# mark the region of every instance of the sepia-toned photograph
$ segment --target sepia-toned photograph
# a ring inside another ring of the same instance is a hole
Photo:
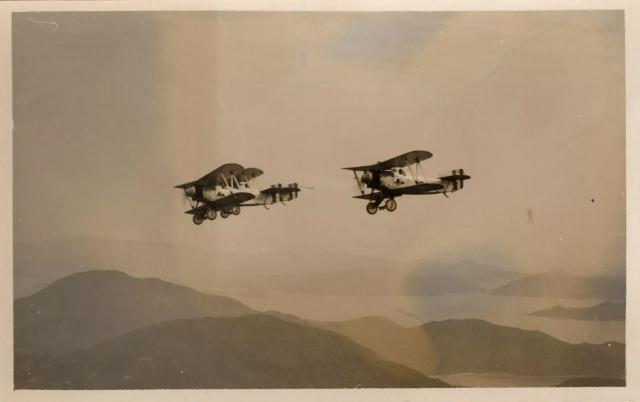
[[[626,387],[627,216],[625,10],[480,11],[293,11],[224,10],[142,11],[20,11],[11,13],[12,151],[12,362],[14,390],[116,390],[583,387]]]

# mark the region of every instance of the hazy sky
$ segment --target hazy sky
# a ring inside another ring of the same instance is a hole
[[[86,13],[18,13],[13,18],[15,241],[22,242],[89,235],[109,238],[176,242],[210,250],[283,250],[306,247],[411,259],[455,260],[470,257],[516,270],[539,271],[560,268],[577,272],[622,271],[625,255],[625,178],[624,17],[622,12],[575,12],[361,13],[153,12]],[[194,226],[174,185],[198,178],[226,161],[264,169],[260,185],[295,182],[314,187],[286,206],[245,209],[240,216]],[[373,163],[413,149],[428,149],[435,157],[422,165],[428,177],[462,167],[474,178],[448,200],[442,196],[400,197],[396,213],[366,214],[364,201],[352,199],[355,187],[352,174],[340,167]]]

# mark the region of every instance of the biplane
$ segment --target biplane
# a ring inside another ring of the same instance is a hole
[[[392,213],[398,208],[395,198],[406,195],[442,194],[448,198],[447,194],[460,190],[464,187],[464,181],[472,178],[464,173],[463,169],[454,170],[449,174],[443,175],[437,178],[425,178],[421,162],[433,156],[431,152],[418,150],[406,153],[376,164],[343,168],[353,172],[361,194],[353,197],[368,200],[366,208],[367,212],[372,215],[383,208]],[[369,188],[369,193],[365,190]]]
[[[279,202],[291,201],[297,197],[300,190],[296,182],[285,186],[278,184],[262,190],[258,189],[255,183],[255,179],[263,174],[263,171],[257,168],[247,168],[235,163],[228,163],[221,166],[197,180],[175,186],[175,188],[182,189],[191,208],[184,213],[193,215],[193,224],[200,225],[205,219],[214,220],[220,214],[221,218],[227,218],[232,215],[239,215],[243,206],[263,206],[268,209],[267,206]]]

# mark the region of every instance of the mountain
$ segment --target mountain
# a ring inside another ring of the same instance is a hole
[[[557,318],[594,321],[625,321],[625,303],[621,303],[605,301],[605,302],[593,306],[580,308],[568,308],[557,305],[548,309],[534,311],[528,315],[535,316]]]
[[[231,298],[206,294],[184,287],[152,278],[135,278],[119,271],[88,271],[63,278],[30,296],[14,300],[14,316],[15,354],[19,355],[42,352],[57,353],[89,347],[104,339],[123,334],[137,328],[158,322],[181,318],[192,318],[208,316],[236,316],[255,313],[253,309]]]
[[[465,320],[448,320],[431,322],[415,329],[426,332],[434,343],[440,355],[440,361],[435,370],[434,374],[477,373],[507,373],[519,375],[540,376],[571,375],[580,376],[598,376],[623,378],[625,374],[625,344],[611,342],[603,344],[569,344],[541,332],[496,325],[482,320]]]
[[[15,360],[16,374],[24,381],[35,381],[43,387],[59,387],[61,379],[48,371],[45,377],[55,376],[51,383],[41,383],[35,372],[46,367],[57,367],[61,373],[73,372],[77,363],[81,365],[85,356],[123,368],[122,356],[110,357],[120,349],[101,349],[103,344],[113,342],[135,331],[154,325],[188,319],[254,316],[256,311],[231,298],[207,294],[152,278],[139,279],[117,271],[90,271],[69,276],[28,297],[18,299],[14,301]],[[496,325],[480,320],[452,320],[433,322],[417,327],[403,327],[385,318],[372,316],[352,320],[324,322],[307,320],[281,313],[267,313],[281,321],[319,331],[328,331],[359,345],[387,362],[424,375],[444,375],[462,373],[505,373],[517,375],[624,377],[624,344],[612,342],[599,345],[566,343],[543,333]],[[195,355],[201,344],[185,335],[185,345],[180,346],[180,353]],[[73,373],[73,387],[109,387],[113,385],[91,382],[99,380],[78,380]],[[140,387],[157,380],[145,378]],[[208,367],[205,362],[200,362],[198,367]],[[139,362],[128,362],[138,368]],[[101,355],[83,354],[92,351]],[[237,333],[236,337],[250,336]],[[144,355],[141,361],[148,361]],[[190,341],[192,350],[188,351]]]
[[[326,275],[330,272],[352,270],[358,273],[355,278],[365,279],[371,270],[376,271],[398,266],[396,261],[308,247],[301,247],[279,250],[266,250],[261,247],[249,247],[239,253],[218,248],[206,250],[169,242],[135,241],[90,237],[79,237],[34,242],[16,243],[14,247],[14,294],[18,297],[23,297],[43,288],[58,278],[91,269],[116,269],[141,277],[151,276],[212,293],[226,293],[242,291],[248,295],[264,293],[273,290],[294,290],[301,284],[316,292],[322,292],[323,288],[312,286],[318,277],[329,276],[325,282],[330,284],[340,277],[340,273]],[[301,267],[310,275],[300,275]],[[352,291],[357,288],[352,287],[347,291]]]
[[[447,383],[429,378],[414,370],[385,360],[347,338],[333,332],[284,321],[268,315],[259,314],[230,318],[206,318],[168,321],[146,327],[100,343],[92,348],[53,358],[37,366],[16,369],[15,386],[19,389],[154,389],[162,388],[185,389],[218,388],[342,388],[365,387],[445,387]]]
[[[388,319],[377,316],[364,317],[352,320],[329,322],[314,321],[302,319],[293,315],[270,311],[266,313],[286,321],[298,323],[312,327],[326,329],[348,337],[359,344],[373,351],[383,358],[419,371],[427,375],[433,373],[439,361],[439,354],[431,338],[424,331],[415,331],[411,328],[406,328]]]
[[[213,261],[217,261],[212,254],[197,249],[166,242],[142,242],[85,237],[67,239],[58,239],[36,242],[14,244],[14,294],[19,297],[27,296],[43,288],[58,278],[75,273],[98,269],[102,270],[117,269],[141,277],[158,277],[179,284],[189,277],[189,283],[182,283],[190,285],[212,281],[221,281],[226,279]]]
[[[498,267],[481,263],[470,259],[466,259],[457,262],[445,263],[434,261],[421,261],[415,264],[411,268],[404,276],[404,288],[407,295],[414,296],[435,296],[453,293],[465,293],[484,292],[489,289],[519,277],[522,274],[512,271],[508,271]]]
[[[527,331],[516,328],[496,325],[480,320],[451,320],[429,323],[422,326],[406,328],[382,317],[364,317],[353,320],[334,322],[321,322],[302,319],[292,315],[275,312],[266,312],[283,320],[329,330],[344,335],[388,360],[417,370],[426,375],[469,373],[508,373],[516,375],[590,375],[599,374],[611,376],[624,372],[624,345],[612,342],[600,345],[582,344],[576,345],[564,342],[538,331]],[[544,365],[531,358],[537,354],[545,354]],[[594,367],[587,363],[590,359],[601,361]],[[546,351],[554,354],[551,358]]]
[[[624,277],[584,276],[580,276],[566,273],[559,271],[553,271],[541,274],[531,275],[513,280],[493,290],[492,293],[498,295],[537,297],[572,298],[597,298],[609,300],[624,300],[626,292],[625,288],[626,282]]]

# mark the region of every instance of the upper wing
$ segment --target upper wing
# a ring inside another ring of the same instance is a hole
[[[197,184],[208,187],[210,186],[219,185],[223,183],[222,176],[226,177],[232,175],[237,175],[241,173],[244,169],[241,165],[234,163],[228,163],[219,167],[196,181]]]
[[[175,186],[175,188],[187,189],[188,188],[196,185],[197,181],[192,181],[194,182],[190,182],[182,184]]]
[[[379,171],[397,167],[404,167],[414,163],[418,163],[433,156],[433,154],[427,151],[416,150],[403,154],[382,162],[372,165],[343,168],[347,170],[358,171]]]
[[[251,167],[243,170],[239,175],[240,181],[246,182],[260,176],[264,173],[263,171],[257,168],[253,168]]]
[[[379,163],[384,169],[387,169],[395,167],[404,167],[412,164],[421,162],[423,160],[431,158],[433,154],[427,151],[416,150],[395,157],[383,162]]]
[[[384,169],[379,166],[381,164],[375,164],[373,165],[369,165],[353,167],[348,167],[342,169],[348,170],[357,171],[369,171],[382,170]]]
[[[212,187],[223,183],[222,176],[237,175],[241,173],[244,169],[241,165],[234,163],[228,163],[223,165],[212,171],[206,175],[195,181],[175,186],[176,188],[180,188],[184,189],[188,188],[192,186],[207,187]]]

